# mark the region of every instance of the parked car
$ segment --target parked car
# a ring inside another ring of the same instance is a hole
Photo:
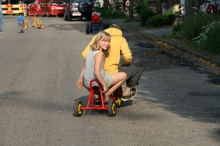
[[[28,5],[28,15],[31,16],[42,16],[46,15],[47,9],[46,11],[47,5],[47,0],[33,0],[33,2]]]
[[[65,11],[64,14],[64,19],[65,21],[69,21],[73,19],[71,18],[78,17],[85,17],[88,19],[86,20],[91,20],[92,13],[92,9],[94,6],[93,0],[69,0],[66,5]]]
[[[67,3],[63,0],[49,0],[47,10],[47,17],[52,16],[64,15],[66,4]]]

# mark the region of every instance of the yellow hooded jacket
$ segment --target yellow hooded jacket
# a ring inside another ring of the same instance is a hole
[[[110,74],[117,73],[120,61],[120,57],[122,54],[123,58],[123,65],[130,65],[132,61],[132,54],[130,49],[126,40],[122,35],[122,31],[116,28],[110,28],[103,30],[111,35],[110,48],[109,54],[106,56],[104,68],[106,70],[104,71]],[[87,54],[90,49],[90,45],[94,42],[96,36],[94,36],[90,43],[88,45],[82,53],[82,56],[85,61],[86,59]]]

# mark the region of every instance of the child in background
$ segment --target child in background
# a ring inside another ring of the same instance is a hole
[[[96,13],[96,8],[91,9],[93,10],[92,17],[92,23],[101,23],[101,13],[97,12]]]
[[[23,33],[24,31],[24,18],[23,13],[19,13],[19,15],[17,19],[20,31],[19,32],[19,33]]]

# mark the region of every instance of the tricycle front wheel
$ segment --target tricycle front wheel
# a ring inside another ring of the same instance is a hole
[[[115,101],[111,100],[109,100],[108,105],[108,115],[111,116],[115,116],[117,111],[117,106]]]
[[[82,116],[83,110],[80,109],[84,106],[83,105],[81,101],[76,101],[74,105],[74,115],[77,117]]]

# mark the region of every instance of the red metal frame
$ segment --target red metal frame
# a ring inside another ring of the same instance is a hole
[[[108,110],[108,106],[105,105],[104,101],[104,97],[102,93],[103,91],[102,86],[98,80],[97,79],[93,79],[90,81],[90,85],[91,89],[90,87],[90,92],[87,103],[86,107],[82,107],[81,110]],[[99,90],[101,97],[100,96],[101,101],[101,105],[95,105],[94,101],[93,100],[94,89],[92,89],[92,84],[93,82],[97,82],[98,84]],[[113,95],[112,94],[110,98],[113,100],[116,100],[116,97]]]

